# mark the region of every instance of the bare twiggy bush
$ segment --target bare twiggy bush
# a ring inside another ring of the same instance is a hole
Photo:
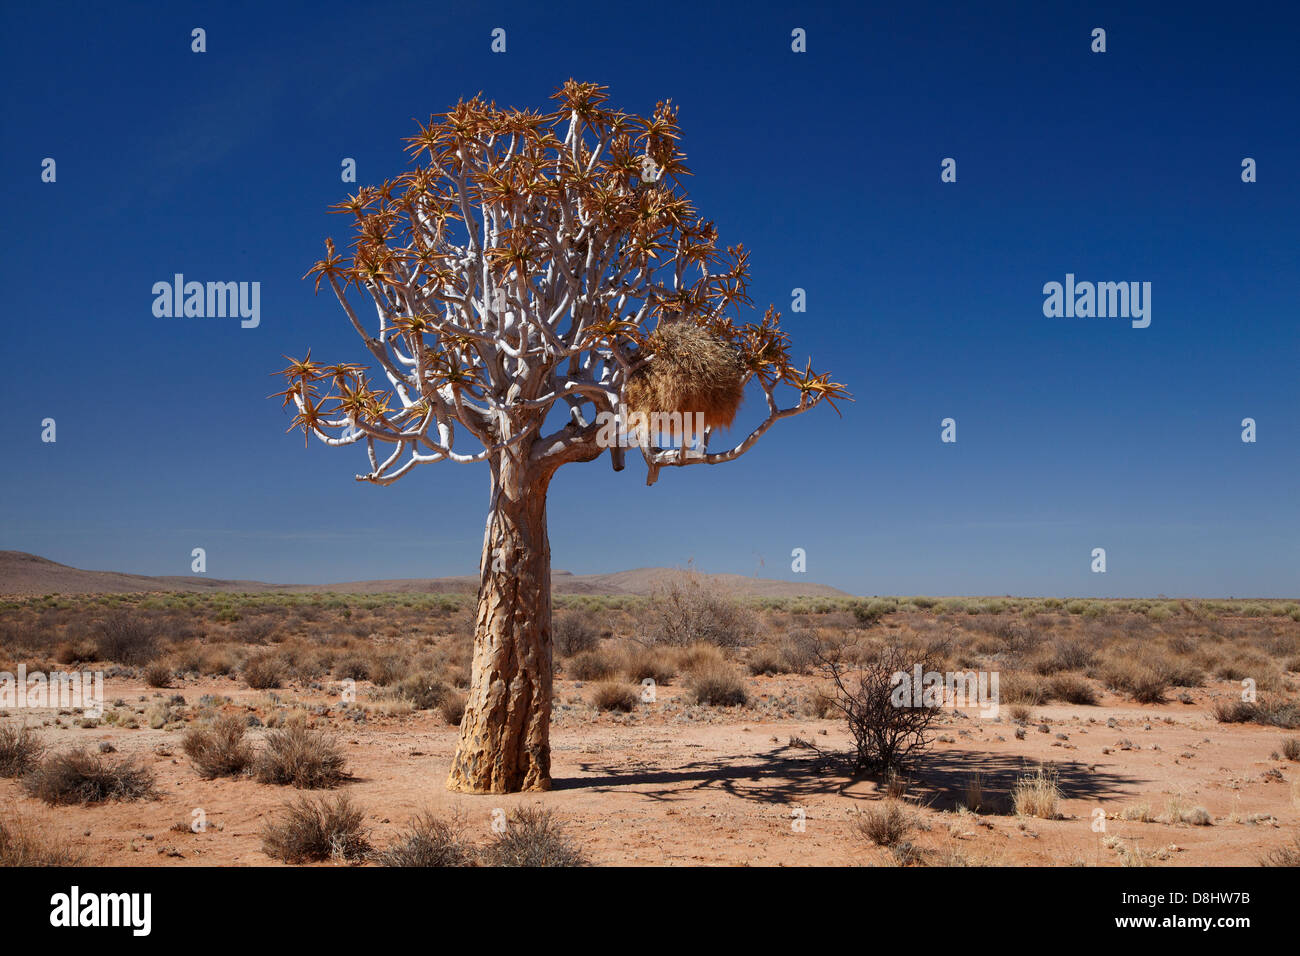
[[[593,705],[600,711],[612,711],[631,712],[637,709],[638,701],[638,695],[632,688],[625,684],[614,681],[607,681],[596,685],[592,694]]]
[[[551,810],[538,807],[517,807],[509,814],[504,831],[496,834],[482,852],[482,859],[485,865],[499,867],[573,867],[590,865],[581,850],[569,837]]]
[[[467,839],[464,821],[458,815],[446,821],[427,811],[415,816],[393,844],[377,855],[376,860],[381,865],[392,867],[455,867],[474,866],[476,862],[475,848]]]
[[[743,706],[748,702],[748,694],[744,682],[736,668],[728,663],[719,665],[699,667],[691,671],[684,684],[697,704],[726,707]]]
[[[152,797],[155,793],[155,778],[152,771],[129,758],[117,762],[101,754],[92,754],[80,748],[49,757],[32,770],[22,781],[27,792],[50,805],[85,804],[113,800],[130,801]]]
[[[95,629],[97,659],[133,666],[145,665],[156,655],[159,641],[156,624],[152,620],[124,610],[118,610],[110,613],[98,622]]]
[[[881,847],[895,847],[917,826],[913,814],[896,800],[888,799],[878,805],[866,808],[857,815],[855,825],[860,835]]]
[[[220,715],[208,727],[193,727],[187,731],[182,743],[182,748],[199,774],[206,779],[241,776],[254,762],[254,751],[245,739],[246,721],[233,715]]]
[[[693,572],[676,576],[655,592],[641,616],[641,632],[646,643],[681,646],[703,643],[724,647],[731,647],[751,643],[759,631],[758,618],[737,601]]]
[[[581,652],[594,650],[598,645],[600,638],[599,632],[584,613],[576,611],[570,611],[556,616],[552,626],[554,646],[557,652],[564,657],[570,657]]]
[[[922,673],[938,670],[933,652],[925,649],[911,649],[896,641],[878,648],[858,664],[845,664],[840,654],[823,652],[819,656],[822,668],[832,686],[832,706],[845,717],[855,745],[855,771],[880,772],[906,769],[925,754],[931,743],[931,728],[940,715],[940,709],[923,698],[902,697],[894,692],[901,687],[895,675],[912,675],[919,664]]]
[[[352,804],[347,794],[333,797],[303,798],[284,807],[279,816],[265,824],[262,835],[262,849],[268,856],[289,864],[335,859],[353,861],[365,859],[371,850],[363,824],[365,813]]]
[[[27,820],[12,815],[7,819],[0,819],[0,867],[62,867],[83,865],[84,857],[61,840],[42,831]]]
[[[39,763],[45,752],[45,748],[34,731],[26,726],[4,725],[0,727],[0,777],[14,778],[24,775]]]
[[[270,731],[266,737],[266,750],[256,759],[255,774],[258,781],[266,784],[289,785],[299,789],[321,789],[334,787],[349,777],[345,758],[333,736],[294,723],[284,728]]]
[[[1283,740],[1281,746],[1281,753],[1284,758],[1289,761],[1300,761],[1300,739],[1292,737]]]

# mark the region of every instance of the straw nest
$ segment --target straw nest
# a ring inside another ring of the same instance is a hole
[[[703,413],[705,425],[711,428],[731,426],[742,401],[745,371],[740,355],[732,345],[708,330],[690,321],[663,322],[647,337],[644,350],[653,356],[630,376],[626,391],[626,404],[629,412],[650,415],[656,413]]]

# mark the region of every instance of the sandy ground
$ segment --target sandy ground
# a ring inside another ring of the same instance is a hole
[[[554,790],[540,795],[470,796],[448,793],[443,787],[457,735],[434,711],[390,716],[372,714],[362,724],[321,716],[313,724],[338,733],[355,779],[341,788],[366,810],[372,843],[382,848],[416,810],[462,811],[473,835],[488,839],[493,811],[536,802],[552,808],[595,863],[611,865],[856,865],[888,863],[892,854],[863,840],[854,824],[855,814],[883,797],[878,782],[851,779],[840,764],[798,743],[800,738],[827,752],[850,745],[842,722],[791,716],[783,702],[806,685],[798,676],[751,679],[758,706],[739,710],[686,707],[672,686],[631,716],[598,715],[586,702],[583,684],[559,679],[552,737]],[[1263,853],[1290,840],[1300,822],[1300,765],[1271,757],[1289,732],[1250,725],[1218,725],[1207,712],[1210,700],[1235,692],[1236,684],[1216,681],[1194,692],[1193,702],[1142,706],[1107,695],[1100,706],[1051,705],[1037,708],[1022,741],[1011,722],[950,713],[937,731],[943,736],[906,794],[922,826],[910,839],[937,865],[1120,865],[1123,848],[1139,848],[1153,866],[1255,865]],[[123,755],[136,755],[157,773],[160,797],[142,802],[49,808],[23,793],[16,780],[0,780],[0,811],[18,814],[70,842],[93,865],[278,865],[259,848],[262,822],[300,792],[243,779],[202,780],[181,752],[181,730],[78,728],[67,715],[60,726],[41,726],[42,739],[54,749],[109,742]],[[158,692],[132,680],[109,680],[105,695],[140,707],[178,693],[192,710],[203,693],[229,696],[228,712],[266,714],[268,697],[231,680],[204,678]],[[1062,795],[1060,820],[1017,817],[1008,811],[1006,796],[1019,774],[1043,761],[1056,762]],[[1147,803],[1153,816],[1165,814],[1171,798],[1210,811],[1212,826],[1192,826],[1118,819],[1120,811]],[[972,772],[983,775],[985,795],[996,812],[973,814],[954,810]],[[276,691],[284,703],[332,704],[327,692]],[[53,712],[10,712],[4,721],[52,722]],[[194,834],[188,827],[197,808],[207,817],[207,831]],[[1107,812],[1104,834],[1093,830],[1098,807]]]

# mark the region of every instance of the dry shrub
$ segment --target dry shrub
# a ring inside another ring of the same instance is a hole
[[[261,645],[266,644],[276,632],[277,622],[271,614],[260,614],[241,621],[232,628],[232,633],[235,639],[241,643]]]
[[[350,776],[346,770],[346,761],[334,737],[323,732],[312,730],[298,722],[283,728],[270,731],[266,737],[266,749],[256,761],[255,772],[257,780],[262,783],[293,786],[299,789],[320,789],[334,787]]]
[[[449,821],[443,820],[426,811],[414,817],[396,841],[375,858],[380,865],[392,867],[445,867],[474,866],[476,862],[474,847],[466,838],[464,821],[457,816]]]
[[[565,675],[573,679],[585,681],[611,678],[619,670],[619,663],[610,653],[603,649],[580,652],[564,663]]]
[[[745,370],[738,349],[709,330],[689,320],[663,321],[647,336],[642,353],[651,357],[630,376],[626,390],[626,404],[630,413],[703,413],[708,428],[730,427],[743,399]]]
[[[279,817],[268,822],[262,831],[262,851],[274,859],[291,864],[332,859],[363,860],[371,851],[363,825],[364,813],[353,805],[347,795],[339,795],[333,798],[303,798],[283,808]]]
[[[153,772],[130,759],[115,761],[103,755],[90,753],[81,748],[46,758],[22,780],[27,792],[50,805],[83,804],[100,802],[112,799],[130,801],[155,796],[155,780]]]
[[[337,657],[334,662],[333,673],[335,677],[341,680],[350,679],[356,681],[369,680],[371,663],[368,657],[358,652],[352,651]]]
[[[439,707],[450,692],[450,688],[436,675],[431,673],[424,673],[407,678],[398,685],[398,696],[402,699],[410,701],[415,710],[431,710]]]
[[[1266,854],[1260,861],[1260,865],[1264,867],[1300,867],[1300,834],[1296,834],[1292,839],[1291,843],[1282,845]]]
[[[1252,723],[1289,729],[1300,727],[1300,705],[1295,701],[1279,698],[1267,697],[1252,703],[1234,699],[1216,701],[1212,708],[1213,715],[1218,722],[1227,723]]]
[[[1058,671],[1074,671],[1087,669],[1093,662],[1094,653],[1089,643],[1078,639],[1058,638],[1052,642],[1050,660],[1051,669],[1048,673],[1054,673]]]
[[[1012,800],[1014,811],[1017,815],[1035,817],[1051,821],[1059,817],[1058,805],[1060,798],[1056,769],[1051,765],[1038,767],[1032,774],[1025,774],[1018,779],[1013,789]]]
[[[1111,660],[1103,669],[1103,678],[1110,687],[1117,692],[1124,693],[1139,703],[1159,703],[1163,701],[1171,683],[1166,673],[1147,662],[1136,659]]]
[[[262,690],[280,688],[283,684],[286,672],[284,661],[277,655],[269,653],[251,655],[242,667],[242,676],[250,688]]]
[[[156,626],[152,620],[140,617],[120,609],[107,615],[96,624],[95,629],[97,659],[133,666],[142,666],[155,657],[158,646],[158,635]]]
[[[774,675],[788,672],[785,665],[785,661],[778,648],[769,644],[763,644],[752,649],[746,658],[746,665],[752,675],[756,676],[765,675]]]
[[[182,749],[190,759],[197,772],[205,779],[240,776],[251,766],[254,760],[253,751],[245,739],[246,721],[234,715],[220,715],[209,727],[194,727],[188,730],[183,738]]]
[[[448,694],[437,707],[441,715],[448,724],[454,726],[459,726],[463,718],[467,703],[467,698],[465,694],[458,692]]]
[[[1257,715],[1257,709],[1255,704],[1234,698],[1226,700],[1216,700],[1212,706],[1212,713],[1216,721],[1222,723],[1245,723],[1254,721]]]
[[[399,655],[385,655],[376,658],[372,663],[370,670],[370,680],[378,686],[386,687],[400,681],[408,674],[410,669],[408,661]]]
[[[1058,673],[1047,680],[1046,693],[1050,699],[1059,700],[1074,704],[1087,705],[1097,705],[1099,698],[1097,692],[1091,682],[1081,675],[1072,673]]]
[[[96,644],[86,641],[66,642],[57,647],[55,658],[58,663],[66,666],[79,665],[96,660],[97,650]]]
[[[649,678],[659,685],[668,685],[676,675],[677,671],[673,660],[659,649],[634,645],[630,645],[623,650],[621,671],[628,680],[639,684]]]
[[[1009,672],[1005,671],[1000,673],[999,682],[999,700],[1008,704],[1028,706],[1038,706],[1048,702],[1047,683],[1035,675],[1024,672]]]
[[[703,643],[724,647],[732,647],[751,643],[759,630],[759,622],[753,612],[694,572],[672,576],[665,585],[657,589],[640,615],[640,630],[647,643],[680,646]]]
[[[551,811],[540,807],[517,807],[507,817],[505,830],[497,834],[481,853],[483,861],[487,866],[504,867],[573,867],[590,865],[580,848],[573,843]]]
[[[600,712],[611,711],[632,712],[637,708],[638,696],[634,690],[625,684],[614,681],[606,681],[595,685],[592,696],[592,703]]]
[[[174,675],[172,668],[162,661],[155,661],[145,667],[143,677],[147,686],[155,688],[170,688]]]
[[[39,763],[45,752],[45,748],[33,730],[26,726],[0,725],[0,777],[12,778],[23,776]]]
[[[84,863],[83,857],[59,839],[39,831],[26,820],[16,817],[6,820],[0,819],[0,867],[53,867],[78,866]]]
[[[941,670],[934,648],[914,649],[896,640],[876,648],[860,663],[846,664],[841,655],[833,653],[821,655],[822,666],[833,685],[833,707],[845,716],[855,747],[855,771],[886,772],[904,770],[927,751],[930,745],[930,729],[940,714],[940,707],[926,703],[925,697],[900,705],[895,702],[895,673],[912,674],[916,665],[925,673]]]
[[[1300,761],[1300,739],[1292,737],[1284,739],[1281,745],[1281,752],[1284,758],[1289,761]]]
[[[728,663],[728,656],[715,646],[708,644],[696,644],[683,648],[677,649],[674,656],[679,670],[688,674],[697,670],[711,668]]]
[[[600,634],[583,613],[576,611],[571,611],[555,617],[552,626],[552,632],[554,647],[563,657],[570,657],[581,652],[594,650],[599,644]]]
[[[901,803],[893,799],[886,799],[877,806],[868,807],[856,816],[855,825],[860,835],[878,846],[895,847],[917,826],[914,817]]]
[[[748,694],[743,680],[735,668],[729,664],[700,667],[692,671],[685,681],[686,688],[692,695],[696,703],[711,706],[744,706],[748,701]]]

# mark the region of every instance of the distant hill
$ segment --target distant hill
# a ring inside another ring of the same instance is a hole
[[[254,581],[217,579],[198,576],[152,576],[110,571],[83,570],[20,551],[0,551],[0,595],[13,596],[130,593],[180,591],[188,592],[311,593],[475,593],[478,588],[477,574],[440,578],[361,581],[322,585],[286,585]],[[590,595],[648,595],[678,571],[667,568],[647,568],[582,576],[559,570],[552,573],[553,592],[557,594]],[[705,574],[701,575],[728,592],[741,596],[785,598],[801,596],[844,597],[849,594],[827,585],[749,577],[731,574]]]

